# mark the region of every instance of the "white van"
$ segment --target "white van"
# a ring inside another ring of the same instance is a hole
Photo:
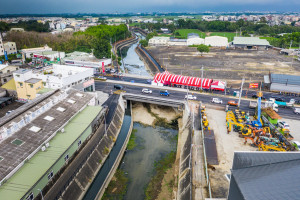
[[[296,107],[294,107],[294,110],[293,110],[295,114],[300,114],[300,108]]]

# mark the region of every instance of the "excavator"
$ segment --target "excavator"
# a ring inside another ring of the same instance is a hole
[[[285,152],[286,150],[287,149],[283,148],[281,144],[277,144],[279,145],[277,146],[274,145],[261,143],[260,145],[259,143],[258,149],[261,151],[276,151]]]

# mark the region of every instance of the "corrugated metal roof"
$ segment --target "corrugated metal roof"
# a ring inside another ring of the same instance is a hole
[[[266,46],[270,46],[269,42],[265,39],[261,39],[258,37],[234,37],[234,39],[232,43],[235,45],[257,45]]]
[[[273,91],[289,92],[294,93],[300,93],[300,89],[299,85],[289,85],[288,83],[288,85],[280,83],[272,83],[270,87],[270,90]]]
[[[232,169],[231,180],[228,198],[229,200],[238,199],[245,199],[250,200],[283,199],[287,200],[291,199],[299,199],[300,195],[299,185],[300,175],[300,153],[262,152],[235,152],[233,165]]]
[[[290,85],[300,85],[300,76],[289,75],[283,74],[271,74],[271,83],[278,83]]]

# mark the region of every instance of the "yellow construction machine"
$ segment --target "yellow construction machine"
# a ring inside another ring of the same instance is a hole
[[[285,149],[280,145],[277,146],[273,145],[266,145],[268,144],[261,143],[260,145],[259,143],[258,149],[261,151],[277,151],[284,152],[287,150]]]

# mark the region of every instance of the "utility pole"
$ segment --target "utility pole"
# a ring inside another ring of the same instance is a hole
[[[240,91],[239,99],[238,103],[238,107],[240,107],[240,103],[242,94],[243,86],[245,79],[244,77],[242,80]]]
[[[203,77],[203,66],[202,64],[201,73],[201,91],[202,91]]]

